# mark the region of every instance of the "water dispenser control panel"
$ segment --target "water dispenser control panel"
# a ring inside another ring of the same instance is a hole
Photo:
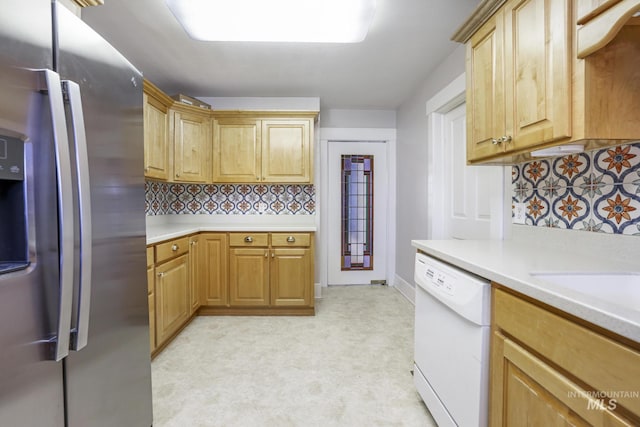
[[[24,180],[24,143],[20,139],[0,135],[0,179],[5,180]]]

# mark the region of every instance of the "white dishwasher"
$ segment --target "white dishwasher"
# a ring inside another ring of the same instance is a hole
[[[415,262],[414,279],[416,283],[415,308],[415,351],[414,382],[418,391],[439,427],[455,426],[464,427],[485,427],[488,422],[488,384],[490,320],[490,285],[489,281],[417,252]]]

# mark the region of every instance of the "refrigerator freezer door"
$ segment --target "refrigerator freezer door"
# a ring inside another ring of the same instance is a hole
[[[50,345],[46,342],[55,335],[59,305],[59,272],[55,156],[52,134],[51,118],[47,96],[37,92],[38,79],[36,74],[24,68],[51,68],[51,29],[50,6],[45,0],[0,1],[0,134],[26,139],[25,148],[26,222],[27,226],[29,266],[25,269],[0,276],[0,420],[1,425],[38,426],[64,426],[63,375],[62,363],[49,360]]]
[[[71,352],[66,361],[67,422],[69,427],[90,426],[148,426],[152,424],[150,357],[149,341],[144,198],[143,157],[142,80],[140,73],[119,53],[86,25],[63,7],[58,7],[59,71],[62,79],[77,82],[80,88],[85,124],[89,165],[93,244],[92,289],[87,346],[77,352]]]

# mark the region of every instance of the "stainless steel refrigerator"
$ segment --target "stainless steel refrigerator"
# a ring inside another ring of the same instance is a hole
[[[146,275],[143,158],[142,76],[127,60],[70,11],[50,0],[0,0],[0,426],[54,426],[150,426],[152,422],[150,357]]]

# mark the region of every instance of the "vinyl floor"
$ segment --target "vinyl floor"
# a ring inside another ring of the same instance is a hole
[[[428,427],[436,425],[414,387],[411,373],[413,357],[413,307],[396,289],[382,286],[323,287],[323,298],[316,301],[316,317],[197,317],[152,363],[154,427],[260,427],[403,426]]]

